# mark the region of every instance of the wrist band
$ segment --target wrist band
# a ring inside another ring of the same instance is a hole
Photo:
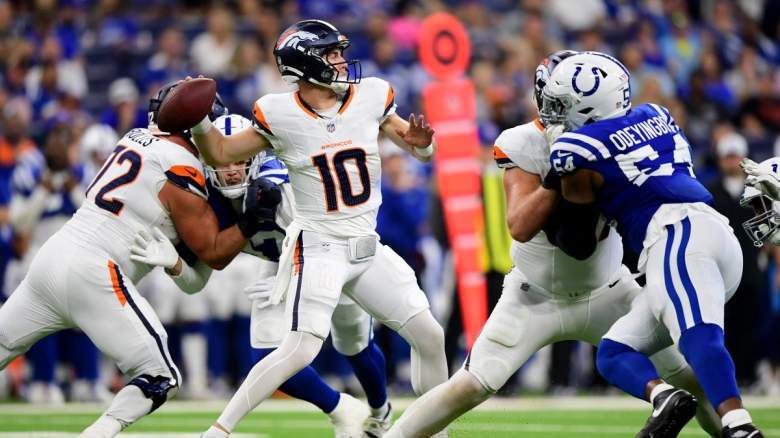
[[[415,148],[418,155],[422,157],[430,157],[433,153],[434,151],[433,142],[424,148]]]

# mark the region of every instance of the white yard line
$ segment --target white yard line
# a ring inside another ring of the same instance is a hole
[[[478,407],[477,411],[525,411],[548,410],[604,410],[608,411],[619,410],[649,410],[649,404],[630,397],[611,396],[599,397],[588,396],[574,397],[518,397],[507,398],[492,398]],[[46,415],[54,413],[76,413],[93,414],[102,411],[106,406],[97,404],[70,403],[60,406],[36,405],[19,403],[0,404],[0,415],[13,414],[37,414]],[[228,401],[178,401],[174,400],[162,406],[158,412],[173,413],[220,412]],[[259,412],[318,412],[316,408],[306,402],[290,399],[273,399],[264,402],[255,410]],[[780,397],[747,397],[743,400],[748,408],[769,408],[780,409]],[[409,398],[391,398],[394,406],[400,410],[404,409],[415,399]]]

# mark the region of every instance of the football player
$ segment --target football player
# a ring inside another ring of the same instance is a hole
[[[223,228],[231,225],[241,210],[247,188],[258,178],[264,178],[281,187],[282,197],[274,215],[274,221],[266,223],[248,242],[243,251],[255,257],[252,267],[253,274],[260,272],[259,279],[245,290],[252,301],[251,340],[255,361],[259,361],[278,347],[291,325],[285,321],[284,303],[272,304],[270,300],[286,228],[292,220],[295,206],[287,169],[277,158],[262,152],[252,159],[218,167],[206,166],[209,188],[209,200]],[[280,389],[289,395],[312,403],[328,415],[335,427],[337,437],[361,436],[364,431],[370,436],[381,436],[389,427],[392,418],[386,392],[384,357],[371,338],[372,326],[370,316],[352,300],[342,295],[332,317],[332,338],[335,349],[347,357],[366,393],[372,410],[371,415],[362,403],[347,394],[340,394],[324,382],[311,366],[305,367],[281,385]],[[174,266],[180,258],[172,243],[159,232],[156,237],[140,235],[134,250],[139,256],[137,260],[168,268]],[[233,135],[244,129],[251,129],[251,121],[238,115],[230,115],[217,118],[213,123],[223,135]],[[224,282],[219,282],[219,293],[228,294]]]
[[[298,91],[262,96],[253,107],[253,129],[225,137],[206,119],[193,128],[194,138],[208,164],[221,165],[249,158],[260,151],[272,148],[277,157],[287,165],[296,203],[295,218],[287,228],[272,300],[276,304],[285,294],[291,329],[280,346],[255,366],[217,421],[204,437],[225,437],[241,419],[286,380],[313,360],[330,330],[332,316],[343,291],[377,320],[398,331],[412,347],[412,386],[419,395],[447,379],[443,331],[430,312],[426,296],[418,286],[412,269],[389,248],[379,244],[375,230],[377,210],[381,202],[378,136],[382,133],[420,160],[428,161],[433,153],[433,130],[420,118],[410,115],[408,123],[396,115],[393,91],[388,82],[375,78],[360,78],[359,61],[346,61],[342,55],[351,42],[331,24],[318,20],[305,20],[295,24],[281,34],[273,51],[282,77],[298,85]]]
[[[186,132],[161,132],[156,125],[158,105],[176,84],[162,88],[150,102],[149,129],[133,129],[123,137],[86,190],[86,199],[70,220],[45,243],[35,257],[25,278],[0,310],[0,370],[44,336],[67,328],[78,327],[107,355],[112,358],[130,382],[118,392],[104,414],[81,434],[82,438],[114,437],[125,427],[156,409],[177,392],[181,379],[167,349],[167,334],[146,300],[138,294],[135,285],[150,269],[148,265],[134,261],[130,249],[137,231],[159,227],[168,238],[185,243],[200,258],[202,266],[176,265],[171,272],[178,275],[178,281],[203,280],[199,274],[203,264],[219,269],[237,254],[256,231],[267,202],[259,196],[247,199],[245,211],[234,226],[220,232],[214,213],[207,203],[204,172],[197,151]]]
[[[385,437],[424,437],[438,431],[461,415],[489,398],[540,348],[560,340],[581,340],[596,345],[612,323],[628,312],[641,290],[628,269],[621,264],[623,254],[621,238],[615,230],[605,224],[594,206],[573,204],[560,198],[560,179],[549,163],[549,149],[540,120],[536,120],[504,131],[495,141],[494,156],[499,167],[503,168],[507,202],[507,220],[513,239],[510,252],[515,266],[505,278],[502,295],[470,352],[463,367],[447,382],[428,392],[411,404]],[[681,356],[668,348],[652,358],[663,370],[664,376],[688,387],[696,387],[695,379]],[[566,50],[550,54],[535,70],[534,101],[540,111],[542,89],[557,65],[578,52]],[[701,416],[711,435],[719,437],[719,429],[708,412],[703,411]]]
[[[595,204],[608,220],[615,221],[622,236],[640,256],[639,269],[646,274],[647,284],[638,304],[611,327],[600,344],[597,355],[597,368],[608,381],[638,398],[650,401],[655,409],[638,437],[675,437],[694,413],[698,401],[687,391],[676,388],[662,380],[647,356],[673,344],[678,347],[694,371],[708,399],[721,417],[723,437],[762,437],[742,403],[735,379],[734,365],[723,341],[724,304],[736,290],[741,278],[742,262],[740,247],[726,218],[709,206],[712,196],[696,178],[692,169],[690,145],[667,109],[655,104],[646,104],[632,108],[628,70],[612,56],[597,52],[585,52],[563,60],[552,74],[542,94],[542,116],[551,145],[550,164],[561,177],[563,198],[575,204]]]

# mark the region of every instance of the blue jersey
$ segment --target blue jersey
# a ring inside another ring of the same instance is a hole
[[[35,191],[41,183],[46,167],[46,162],[43,153],[35,149],[21,154],[12,175],[12,187],[13,195],[29,198]],[[71,217],[79,207],[74,203],[69,193],[61,189],[49,194],[45,207],[40,216],[41,220],[59,216]],[[69,171],[80,181],[83,177],[83,166],[79,164],[72,167]]]
[[[551,166],[561,175],[583,168],[598,172],[604,179],[603,187],[597,191],[596,203],[606,218],[617,222],[618,231],[637,253],[641,252],[648,224],[659,207],[666,204],[704,202],[710,204],[713,197],[696,178],[692,168],[690,145],[666,108],[652,104],[645,104],[630,110],[625,116],[592,123],[560,136],[551,147]]]
[[[243,252],[278,263],[281,252],[281,245],[285,235],[284,227],[269,221],[260,231],[249,239],[248,246]],[[242,198],[234,200],[226,197],[209,182],[209,196],[208,200],[217,217],[220,230],[226,229],[235,224],[242,204]],[[250,180],[260,177],[266,178],[278,185],[290,182],[287,167],[273,155],[266,155],[262,160],[260,166],[253,175],[250,175]]]

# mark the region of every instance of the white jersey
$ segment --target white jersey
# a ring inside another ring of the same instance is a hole
[[[381,167],[378,143],[380,125],[395,112],[394,93],[387,81],[375,78],[365,78],[358,84],[350,86],[338,108],[331,111],[330,116],[315,111],[302,100],[297,92],[265,95],[255,103],[253,113],[253,127],[270,141],[277,157],[287,165],[296,203],[296,223],[303,229],[342,237],[375,235],[377,211],[381,203]]]
[[[169,214],[157,195],[167,181],[206,199],[207,195],[203,166],[197,157],[181,146],[153,135],[146,129],[133,129],[124,136],[86,190],[86,200],[73,217],[59,232],[77,245],[105,252],[110,259],[122,268],[122,272],[135,283],[152,268],[148,265],[132,261],[129,249],[133,243],[136,233],[142,229],[151,232],[152,227],[159,227],[171,241],[177,243],[179,238]]]
[[[583,291],[595,290],[608,282],[620,268],[622,259],[622,242],[618,233],[610,229],[607,237],[598,242],[595,252],[586,261],[580,261],[567,255],[564,251],[550,243],[544,231],[540,231],[529,241],[525,243],[513,241],[511,245],[511,256],[515,265],[527,278],[530,283],[557,295],[567,295]],[[527,172],[543,177],[550,171],[549,150],[541,123],[537,120],[503,131],[495,141],[494,156],[499,167],[506,168],[517,167]]]

